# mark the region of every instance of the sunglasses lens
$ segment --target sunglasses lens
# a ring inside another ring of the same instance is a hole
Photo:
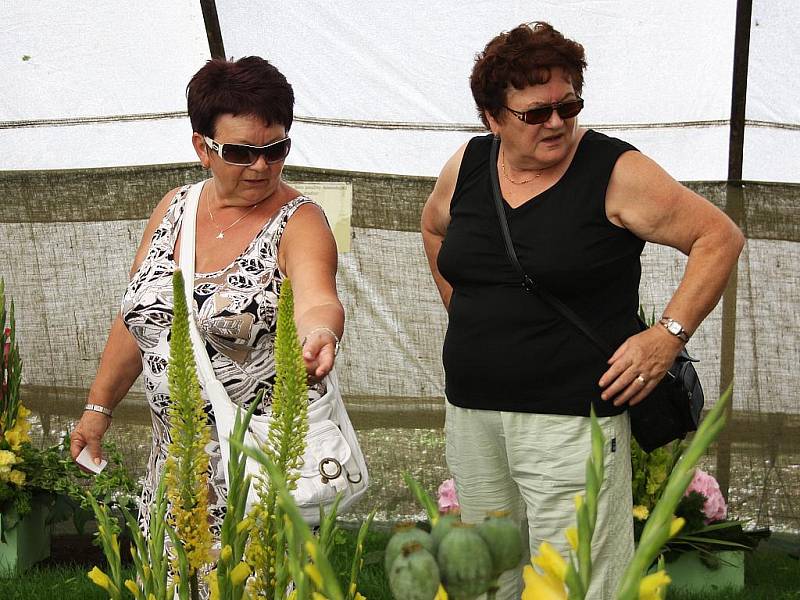
[[[230,164],[247,166],[255,162],[257,156],[251,147],[237,144],[223,144],[222,158]]]
[[[264,150],[265,157],[267,163],[275,163],[284,160],[288,154],[291,146],[291,140],[287,138],[276,143],[267,146]]]
[[[557,110],[560,117],[564,119],[572,118],[576,116],[580,113],[583,107],[583,102],[582,98],[577,100],[563,103],[558,106]]]
[[[553,111],[552,107],[548,106],[546,107],[536,108],[524,112],[524,121],[528,124],[538,124],[546,122],[550,117]]]

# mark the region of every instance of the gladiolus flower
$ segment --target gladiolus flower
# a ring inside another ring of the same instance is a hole
[[[685,519],[681,517],[673,517],[670,526],[670,538],[673,537],[679,533],[685,524]]]
[[[26,476],[25,473],[17,470],[12,470],[8,476],[8,480],[12,483],[19,487],[20,487],[24,484]]]
[[[227,543],[222,549],[220,553],[219,560],[222,562],[227,562],[231,560],[233,554],[231,546]]]
[[[245,581],[249,577],[251,572],[249,566],[244,562],[239,562],[229,573],[229,578],[231,583],[235,586],[239,585]]]
[[[565,536],[569,544],[573,551],[577,552],[578,548],[578,544],[579,540],[578,531],[576,527],[570,527],[565,530]]]
[[[664,570],[660,570],[643,578],[640,583],[639,588],[639,600],[662,600],[665,596],[667,587],[671,581],[670,578]]]
[[[10,471],[10,466],[16,464],[17,460],[17,456],[13,452],[6,450],[0,450],[0,469],[5,467]]]
[[[534,570],[530,565],[526,565],[523,570],[523,575],[525,586],[522,595],[522,600],[567,600],[568,596],[563,581],[560,580],[547,574],[541,575]]]
[[[318,568],[313,564],[308,564],[304,567],[304,571],[313,582],[318,589],[323,589],[323,583],[322,576]]]
[[[647,507],[643,505],[637,505],[633,507],[633,514],[634,518],[640,521],[646,520],[649,516],[649,511]]]
[[[543,542],[539,548],[539,553],[536,557],[532,559],[533,564],[540,567],[546,575],[549,575],[563,583],[566,576],[567,570],[567,563],[554,547],[547,542]]]
[[[139,588],[133,580],[127,579],[124,583],[125,588],[135,597],[139,596],[140,592]]]
[[[91,581],[108,592],[112,594],[112,588],[115,587],[108,576],[95,565],[92,570],[88,572],[88,576]]]

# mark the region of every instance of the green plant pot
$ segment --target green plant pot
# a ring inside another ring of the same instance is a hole
[[[666,562],[666,570],[672,580],[668,589],[672,590],[698,593],[696,592],[738,591],[744,589],[744,551],[728,551],[714,552],[708,560],[704,561],[699,552],[693,551],[680,553],[677,560]]]
[[[9,577],[25,571],[38,562],[50,556],[51,528],[47,521],[49,510],[49,504],[45,498],[41,500],[34,498],[31,503],[32,508],[29,513],[20,518],[14,509],[0,514],[0,577]]]

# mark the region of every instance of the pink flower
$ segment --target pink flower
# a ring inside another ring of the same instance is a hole
[[[450,478],[442,482],[437,491],[438,497],[438,507],[441,513],[446,513],[460,510],[460,506],[458,502],[454,479]]]
[[[703,510],[706,516],[705,523],[708,524],[712,522],[724,520],[727,516],[727,506],[716,479],[712,476],[700,469],[696,469],[692,480],[686,490],[685,495],[693,491],[702,494],[706,499]]]

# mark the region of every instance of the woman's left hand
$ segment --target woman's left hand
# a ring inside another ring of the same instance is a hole
[[[311,333],[305,340],[302,350],[302,354],[303,358],[310,382],[314,383],[318,382],[326,376],[331,370],[334,364],[336,352],[336,340],[331,333],[324,330],[319,330]]]
[[[608,361],[610,367],[599,380],[600,387],[604,389],[601,395],[603,400],[613,400],[615,407],[627,403],[634,405],[646,398],[664,376],[683,346],[683,342],[657,325],[627,339]]]

